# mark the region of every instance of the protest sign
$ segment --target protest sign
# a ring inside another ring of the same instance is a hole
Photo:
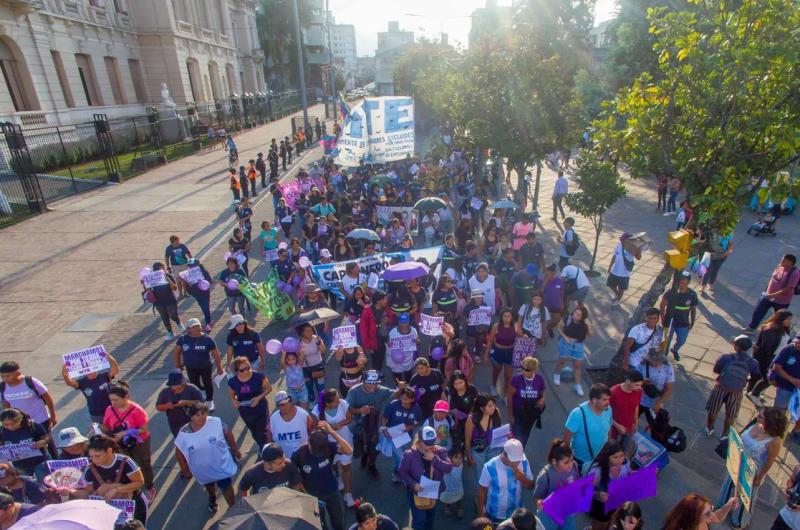
[[[473,197],[470,202],[471,209],[480,210],[483,205],[483,201],[477,198]]]
[[[135,510],[135,501],[130,499],[113,499],[108,501],[108,504],[115,508],[119,509],[121,513],[118,519],[119,522],[123,522],[134,518]]]
[[[420,328],[420,332],[425,335],[430,336],[441,336],[443,332],[444,317],[435,317],[421,313]]]
[[[487,326],[491,324],[492,314],[492,308],[488,306],[480,306],[470,311],[467,322],[468,326],[487,325]]]
[[[408,335],[403,335],[391,338],[390,341],[390,350],[400,350],[406,352],[411,352],[416,351],[417,347],[416,339],[414,335],[409,333]]]
[[[584,513],[590,510],[594,492],[594,475],[590,475],[557,489],[546,498],[544,499],[542,509],[548,515],[559,525],[563,525],[565,517],[574,513]]]
[[[89,348],[65,354],[63,354],[63,362],[67,369],[68,375],[73,379],[81,378],[91,373],[105,372],[111,369],[110,361],[108,359],[107,353],[103,345],[98,345]]]
[[[41,458],[43,455],[42,451],[34,446],[32,442],[22,442],[10,444],[0,445],[0,461],[12,462],[29,458]]]
[[[59,488],[66,488],[75,489],[81,486],[84,482],[84,471],[89,465],[89,461],[86,457],[66,460],[48,460],[46,463],[49,474],[48,482]]]
[[[279,185],[281,196],[285,201],[287,206],[293,210],[295,207],[295,202],[301,193],[308,195],[312,187],[315,186],[321,191],[325,189],[325,180],[320,178],[315,179],[307,178],[303,178]]]
[[[193,285],[204,279],[205,279],[202,269],[199,267],[193,267],[179,273],[180,277],[188,284]]]
[[[346,325],[332,329],[332,337],[331,349],[337,349],[338,347],[347,348],[352,348],[356,347],[358,343],[355,325]]]
[[[168,284],[167,279],[164,271],[159,270],[145,274],[141,278],[146,288],[151,288]]]
[[[499,448],[503,448],[505,443],[509,438],[511,434],[510,424],[505,424],[491,430],[491,441],[490,448],[493,449]]]
[[[352,167],[358,166],[362,160],[368,164],[389,162],[404,159],[409,155],[413,155],[415,148],[414,117],[414,103],[413,98],[402,96],[383,96],[385,97],[365,98],[351,108],[345,120],[337,145],[339,149],[336,164]]]
[[[264,253],[264,257],[265,261],[272,262],[278,261],[279,257],[278,256],[278,249],[273,249],[269,250],[265,250]]]
[[[522,360],[527,357],[534,357],[536,352],[536,339],[527,337],[516,337],[514,344],[514,348],[512,358],[512,366],[517,367],[521,367]]]
[[[651,465],[626,476],[615,480],[611,480],[608,485],[608,495],[606,503],[606,513],[613,511],[627,501],[635,502],[652,497],[656,496],[657,490],[657,481],[658,465]]]
[[[383,206],[377,206],[375,209],[376,215],[381,223],[388,226],[394,214],[399,213],[404,225],[410,229],[413,218],[414,218],[413,207]]]
[[[752,497],[755,476],[758,470],[758,464],[745,451],[741,437],[735,429],[731,427],[728,434],[728,451],[726,461],[726,467],[736,491],[739,501],[749,513],[751,511]]]

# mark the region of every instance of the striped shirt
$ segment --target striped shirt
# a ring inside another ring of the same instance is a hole
[[[509,467],[502,462],[500,455],[489,460],[484,466],[480,476],[479,485],[487,488],[485,511],[494,520],[504,520],[510,517],[514,510],[522,506],[521,498],[522,486],[514,476],[514,469]],[[533,480],[533,475],[527,459],[519,463],[522,471],[528,479]]]

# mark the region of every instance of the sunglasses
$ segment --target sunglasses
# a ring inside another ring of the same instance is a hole
[[[532,368],[522,368],[522,371],[525,372],[531,372],[536,371]]]
[[[245,367],[247,368],[242,368],[238,369],[238,373],[243,373],[248,372],[252,369],[249,367]]]

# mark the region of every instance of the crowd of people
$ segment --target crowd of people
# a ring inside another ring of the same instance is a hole
[[[356,472],[381,480],[379,465],[391,468],[391,480],[403,491],[414,530],[432,530],[438,517],[460,520],[473,509],[478,518],[459,527],[503,530],[576,529],[580,515],[572,512],[559,521],[543,509],[545,498],[583,477],[592,476],[593,494],[588,516],[593,530],[634,530],[646,527],[640,506],[634,501],[606,511],[609,484],[635,472],[631,448],[637,432],[649,431],[655,439],[676,381],[669,355],[678,361],[701,300],[690,287],[692,269],[685,270],[642,322],[629,330],[622,348],[624,380],[611,387],[595,382],[586,400],[567,415],[562,436],[550,441],[546,464],[536,472],[525,451],[546,412],[548,382],[539,371],[541,358],[557,359],[551,381],[556,387],[571,379],[573,392],[583,398],[582,367],[586,339],[596,332],[585,303],[592,284],[574,258],[581,245],[574,218],[565,215],[562,203],[569,187],[562,169],[553,195],[553,218],[562,217],[558,256],[548,256],[537,237],[537,212],[525,212],[522,204],[492,205],[503,198],[501,164],[476,164],[471,155],[452,148],[440,156],[344,170],[325,157],[297,175],[309,188],[296,196],[283,196],[279,176],[303,140],[271,142],[266,160],[261,156],[229,174],[238,225],[231,235],[224,269],[210,271],[177,236],[172,236],[161,260],[148,270],[165,272],[163,285],[144,285],[144,297],[159,313],[172,346],[172,368],[156,400],[156,410],[166,415],[181,476],[201,484],[208,493],[208,511],[217,513],[219,492],[230,507],[237,499],[283,486],[316,496],[326,528],[344,530],[346,509],[353,509],[356,522],[350,530],[391,530],[404,524],[378,512],[367,491],[353,486]],[[156,497],[147,411],[133,400],[113,355],[108,355],[110,369],[73,379],[64,367],[63,382],[83,393],[94,427],[88,438],[78,428],[59,426],[56,407],[45,385],[12,360],[0,364],[1,440],[4,445],[30,441],[35,454],[0,466],[0,530],[46,503],[91,496],[135,501],[135,520],[147,525],[147,507]],[[785,411],[800,381],[800,335],[792,338],[790,304],[800,277],[794,256],[786,254],[774,272],[747,329],[713,367],[718,377],[708,399],[705,435],[712,436],[722,405],[726,406],[721,441],[725,442],[745,394],[761,411],[740,435],[746,451],[759,464],[751,497],[755,499],[791,424]],[[268,340],[254,328],[255,308],[239,288],[241,282],[275,273],[302,312],[329,307],[342,317],[294,325],[286,338]],[[696,492],[685,496],[661,522],[647,522],[648,529],[697,530],[728,519],[734,527],[746,527],[751,513],[739,504],[735,484],[727,480],[716,503]],[[371,282],[357,260],[396,251],[391,263],[413,259],[412,250],[441,246],[435,261],[418,258],[430,271],[411,280]],[[696,248],[710,252],[712,262],[701,284],[711,292],[722,263],[733,250],[733,238],[705,232],[685,209],[680,225],[694,231]],[[631,234],[623,234],[613,254],[608,285],[619,304],[639,255],[626,243]],[[241,451],[230,428],[237,418],[212,415],[221,399],[229,399],[258,450],[258,462],[240,471]],[[57,487],[49,480],[47,461],[88,458],[79,487]],[[787,503],[772,528],[800,530],[800,466],[786,485]],[[227,310],[224,350],[210,334],[221,326],[210,310],[215,284],[222,288]],[[272,193],[274,217],[257,221],[250,198],[258,196],[258,173],[262,190]],[[658,180],[659,207],[674,211],[681,182]],[[336,286],[315,276],[312,265],[346,262]],[[338,324],[356,326],[358,344],[335,345],[332,331]],[[181,319],[177,301],[190,295],[196,301],[204,319]],[[440,335],[427,336],[421,330],[423,315],[443,318]],[[771,384],[778,386],[775,403],[768,407],[760,395]],[[215,379],[225,377],[227,398],[215,394]],[[357,228],[375,235],[362,240],[347,236]],[[335,382],[325,375],[328,362],[338,366]],[[475,375],[485,368],[488,384],[478,383]],[[281,370],[280,385],[266,374]],[[469,480],[476,498],[464,497]],[[408,214],[421,198],[429,201]]]

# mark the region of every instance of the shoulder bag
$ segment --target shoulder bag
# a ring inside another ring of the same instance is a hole
[[[418,496],[415,491],[413,495],[414,503],[415,507],[419,510],[431,510],[435,508],[437,500]],[[431,463],[429,477],[432,481],[433,477],[434,467],[432,461]]]

